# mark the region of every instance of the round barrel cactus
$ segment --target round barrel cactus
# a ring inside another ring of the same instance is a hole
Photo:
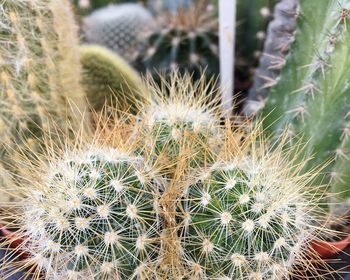
[[[141,158],[132,157],[112,149],[104,149],[96,148],[80,153],[76,153],[72,156],[68,155],[56,164],[52,166],[44,180],[43,184],[32,189],[32,194],[26,203],[24,211],[24,227],[29,236],[30,243],[26,244],[31,255],[31,259],[48,279],[119,279],[129,279],[130,275],[139,276],[157,256],[157,251],[153,249],[158,240],[157,236],[159,224],[157,204],[157,195],[161,185],[147,175],[148,170]]]
[[[238,161],[217,163],[209,170],[199,175],[195,183],[189,186],[182,204],[183,211],[181,232],[184,257],[190,265],[192,273],[197,277],[208,279],[287,279],[293,264],[303,251],[303,247],[310,236],[312,226],[310,206],[312,202],[307,202],[301,189],[299,179],[286,176],[287,172],[279,167],[284,162],[276,160],[275,164],[263,162],[264,159],[253,159],[248,157]]]

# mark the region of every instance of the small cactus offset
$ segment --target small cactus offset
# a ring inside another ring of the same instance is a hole
[[[83,29],[86,43],[97,44],[107,47],[121,56],[128,61],[132,61],[136,54],[138,46],[141,42],[141,37],[144,32],[148,32],[153,27],[153,18],[150,12],[140,4],[127,3],[127,4],[110,5],[110,6],[97,10],[90,15],[84,18],[83,23]]]
[[[141,102],[145,99],[148,99],[147,94],[142,81],[134,69],[126,63],[127,62],[116,54],[109,50],[99,46],[83,46],[79,48],[81,62],[83,69],[83,80],[82,84],[85,90],[89,102],[95,111],[100,111],[106,104],[117,108],[123,111],[128,111],[137,112],[137,102]]]
[[[160,17],[159,21],[163,29],[157,29],[148,33],[134,62],[136,68],[143,72],[149,72],[156,80],[160,72],[168,76],[175,70],[179,71],[183,73],[187,71],[193,74],[194,81],[199,79],[204,70],[207,77],[217,76],[219,71],[218,46],[218,37],[216,23],[210,11],[206,10],[206,5],[199,3],[193,7],[186,9],[179,9],[176,14],[171,13],[167,13]]]
[[[276,82],[276,86],[271,91],[263,112],[265,118],[264,122],[269,134],[277,135],[288,126],[290,135],[300,136],[307,144],[305,151],[306,156],[314,156],[313,160],[308,163],[304,170],[312,169],[321,162],[331,161],[329,165],[325,168],[324,173],[319,175],[317,183],[324,183],[331,182],[333,193],[340,197],[349,197],[348,181],[349,153],[347,146],[349,131],[349,110],[350,98],[348,82],[349,73],[348,60],[350,49],[349,45],[350,39],[349,17],[350,11],[350,1],[300,1],[299,14],[295,39],[285,66]],[[347,191],[338,194],[342,190]]]
[[[6,163],[7,168],[13,164],[14,158],[14,143],[21,145],[21,149],[39,150],[42,131],[48,131],[51,118],[54,118],[59,130],[67,131],[68,123],[74,127],[75,119],[85,111],[85,102],[83,92],[79,84],[80,74],[79,57],[77,51],[77,42],[76,27],[67,1],[63,0],[54,1],[46,0],[20,0],[16,1],[10,0],[0,2],[0,32],[1,36],[0,57],[0,128],[2,137],[1,160]]]
[[[160,226],[156,207],[157,193],[162,187],[154,177],[150,178],[148,173],[149,169],[142,158],[131,156],[116,149],[92,147],[85,150],[68,153],[61,159],[51,164],[44,174],[42,181],[31,182],[36,186],[27,191],[28,198],[24,206],[23,226],[29,241],[24,246],[25,250],[30,253],[29,263],[34,263],[47,279],[80,279],[84,277],[88,279],[127,279],[132,275],[137,278],[147,268],[147,264],[157,257],[156,246]]]
[[[288,279],[293,273],[291,267],[301,260],[306,251],[305,244],[307,240],[314,237],[317,225],[317,206],[311,190],[306,191],[306,185],[315,176],[311,174],[301,175],[303,164],[296,166],[289,159],[290,154],[272,150],[259,135],[254,135],[254,130],[252,135],[248,135],[243,145],[237,145],[237,136],[230,131],[226,137],[226,146],[232,145],[242,149],[235,151],[235,155],[230,160],[228,154],[236,149],[229,148],[222,159],[218,159],[212,166],[195,174],[195,182],[187,187],[182,204],[183,213],[180,217],[182,221],[181,234],[182,238],[183,254],[191,270],[191,275],[196,279]],[[280,138],[282,144],[286,139]]]

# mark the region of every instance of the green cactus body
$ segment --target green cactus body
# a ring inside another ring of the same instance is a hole
[[[348,159],[349,152],[347,148],[349,107],[350,97],[348,71],[350,52],[349,1],[300,1],[300,14],[297,22],[296,39],[284,68],[278,80],[277,84],[272,90],[264,108],[265,124],[271,134],[278,135],[285,127],[289,127],[289,134],[299,136],[308,144],[304,152],[308,156],[313,154],[314,158],[305,169],[309,170],[323,162],[332,161],[319,177],[316,183],[324,183],[331,182],[332,190],[335,194],[340,190],[348,190],[344,193],[340,193],[340,197],[348,197],[349,193],[347,177]]]
[[[169,74],[176,70],[182,73],[186,71],[193,74],[193,79],[198,80],[204,70],[207,77],[217,76],[219,71],[218,46],[218,37],[214,22],[209,13],[201,8],[200,9],[193,8],[186,10],[179,10],[177,14],[170,14],[164,16],[163,28],[149,33],[144,40],[144,42],[134,62],[136,68],[143,72],[150,72],[154,78],[158,78],[159,71],[169,76]]]
[[[79,48],[83,71],[83,85],[89,101],[93,108],[98,111],[102,109],[105,104],[110,105],[124,111],[129,110],[133,112],[137,112],[137,102],[140,102],[147,97],[146,91],[138,74],[121,57],[105,48],[97,46],[83,46]]]
[[[51,119],[54,119],[58,131],[66,131],[69,126],[77,128],[76,120],[85,110],[85,102],[82,90],[79,83],[80,75],[79,55],[76,51],[77,42],[76,29],[68,4],[65,0],[53,1],[39,0],[29,1],[25,0],[15,1],[10,0],[1,2],[0,23],[0,33],[2,43],[0,47],[0,90],[1,108],[0,113],[1,141],[6,147],[6,152],[2,147],[1,156],[2,161],[6,162],[6,168],[10,168],[15,157],[15,143],[23,149],[37,150],[40,145],[40,139],[43,133],[48,131]]]
[[[98,44],[106,47],[117,53],[128,61],[132,61],[139,45],[141,41],[141,37],[144,32],[148,32],[153,27],[153,18],[150,12],[140,4],[128,3],[130,4],[124,4],[112,5],[98,10],[83,19],[83,27],[86,43]]]
[[[24,208],[24,223],[31,241],[27,249],[33,255],[32,259],[49,279],[80,279],[85,276],[89,279],[129,279],[130,275],[138,276],[138,267],[145,267],[158,255],[154,248],[157,241],[157,236],[159,229],[158,214],[156,206],[157,193],[160,187],[154,178],[147,177],[147,170],[142,158],[131,157],[114,149],[91,148],[85,152],[68,155],[51,168],[44,184],[36,189]]]
[[[195,276],[212,279],[287,279],[292,264],[300,253],[302,244],[307,236],[308,215],[303,198],[295,189],[290,192],[286,190],[287,181],[281,181],[268,178],[274,171],[249,160],[239,164],[233,162],[218,164],[209,171],[202,174],[194,185],[189,186],[183,202],[184,216],[183,215],[182,243],[185,257],[189,262]]]

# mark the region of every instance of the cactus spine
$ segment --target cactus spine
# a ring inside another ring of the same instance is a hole
[[[347,190],[339,196],[348,197],[347,178],[347,173],[349,154],[346,148],[349,122],[348,123],[350,98],[348,83],[348,65],[350,34],[349,21],[350,1],[326,1],[322,2],[306,1],[300,1],[299,17],[297,21],[296,39],[286,64],[278,80],[277,84],[272,90],[264,108],[263,115],[266,116],[265,125],[270,133],[277,135],[282,131],[284,127],[289,127],[290,135],[301,135],[302,139],[308,143],[305,151],[306,155],[314,155],[314,159],[306,166],[306,170],[312,169],[316,165],[329,160],[333,160],[318,178],[317,182],[331,182],[334,193],[342,189]]]
[[[13,151],[18,148],[12,144],[22,145],[22,149],[30,148],[32,150],[38,149],[42,131],[48,131],[51,118],[54,118],[59,130],[66,131],[69,121],[74,128],[75,119],[85,111],[85,101],[79,81],[80,70],[79,57],[76,49],[77,45],[76,27],[73,21],[73,16],[69,9],[69,4],[64,0],[55,1],[43,0],[22,0],[16,1],[10,0],[0,2],[0,31],[2,43],[0,47],[0,93],[1,105],[0,118],[1,140],[7,149],[1,148],[1,158],[6,164],[7,168],[12,165],[15,156]]]
[[[156,80],[160,72],[169,76],[175,70],[182,72],[188,71],[193,74],[194,80],[200,79],[203,69],[208,78],[218,75],[219,70],[218,49],[218,37],[216,27],[216,23],[210,12],[206,10],[206,5],[199,3],[193,7],[186,9],[179,9],[176,14],[168,13],[164,14],[159,20],[162,28],[148,33],[134,62],[136,68],[143,72],[150,72]]]
[[[142,100],[147,99],[147,94],[140,77],[138,75],[121,57],[105,48],[97,46],[83,46],[79,49],[83,71],[83,85],[89,101],[93,108],[98,111],[102,109],[106,103],[123,111],[131,110],[133,112],[137,111],[135,102],[142,102]]]

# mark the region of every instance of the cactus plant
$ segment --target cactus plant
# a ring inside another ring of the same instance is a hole
[[[259,111],[263,106],[264,101],[268,94],[270,88],[275,85],[275,79],[278,75],[285,64],[286,59],[291,45],[294,40],[294,33],[296,28],[296,24],[298,0],[281,0],[275,7],[273,15],[273,20],[269,23],[267,33],[258,68],[256,70],[254,76],[254,82],[252,88],[250,88],[247,100],[243,110],[246,115],[253,115]]]
[[[301,173],[304,163],[297,165],[290,158],[292,152],[282,152],[281,145],[274,152],[271,146],[266,145],[265,140],[255,132],[247,136],[243,144],[236,144],[242,140],[236,137],[235,132],[229,131],[225,138],[225,154],[210,167],[195,173],[191,184],[185,189],[182,204],[181,220],[183,225],[180,229],[182,238],[183,254],[191,270],[190,275],[196,279],[288,279],[292,273],[292,266],[299,262],[306,251],[305,242],[315,235],[318,215],[315,196],[312,191],[305,188],[308,182],[313,181],[314,175]],[[282,144],[285,140],[283,135],[279,140]],[[233,158],[230,153],[234,154]]]
[[[159,18],[161,28],[147,34],[136,58],[134,62],[136,68],[142,72],[149,72],[157,80],[159,72],[168,76],[175,70],[179,71],[182,73],[186,71],[193,73],[194,80],[199,79],[204,69],[207,77],[217,76],[219,71],[218,48],[218,39],[216,23],[210,12],[206,10],[206,5],[199,3],[193,7],[186,9],[179,9],[176,14],[166,13]]]
[[[62,159],[52,161],[50,165],[36,171],[44,175],[42,180],[36,180],[32,182],[34,187],[26,191],[27,197],[24,208],[24,214],[21,221],[29,241],[24,243],[22,249],[30,254],[28,263],[37,265],[37,274],[42,274],[47,279],[80,279],[84,277],[88,279],[127,279],[131,275],[138,277],[138,273],[143,273],[142,267],[147,268],[147,264],[157,257],[156,245],[159,239],[159,223],[157,203],[157,193],[163,186],[153,177],[149,177],[149,169],[143,159],[118,150],[104,147],[93,146],[80,150],[68,151]]]
[[[140,102],[144,99],[147,99],[147,94],[141,79],[136,72],[121,57],[105,48],[98,46],[83,46],[79,48],[83,71],[83,85],[89,101],[92,107],[98,111],[102,109],[105,104],[110,105],[124,111],[129,110],[133,112],[137,111],[136,101]]]
[[[127,4],[110,5],[110,6],[97,10],[90,15],[84,18],[83,23],[83,30],[85,35],[85,39],[87,43],[97,44],[102,45],[116,52],[128,61],[132,60],[141,41],[141,35],[145,32],[152,28],[153,22],[153,18],[150,12],[140,4],[127,3]]]
[[[77,45],[76,27],[73,21],[73,16],[66,0],[57,1],[39,0],[30,1],[24,0],[16,1],[10,0],[1,2],[0,32],[2,43],[0,47],[0,88],[1,110],[0,114],[1,148],[2,171],[1,176],[3,180],[7,177],[5,168],[10,169],[16,159],[14,151],[19,147],[13,144],[20,145],[22,149],[38,150],[42,131],[48,132],[52,117],[54,119],[58,130],[66,131],[70,125],[74,129],[76,120],[85,110],[85,100],[79,81],[80,70],[79,57],[76,49]]]
[[[285,66],[275,86],[271,91],[263,112],[268,133],[278,135],[285,127],[289,128],[290,135],[299,135],[303,141],[308,142],[305,151],[305,155],[314,155],[314,160],[309,162],[305,170],[311,169],[322,162],[332,161],[318,178],[317,183],[324,182],[331,182],[333,193],[341,198],[348,197],[349,193],[347,177],[349,153],[347,146],[349,101],[348,72],[348,65],[350,34],[349,21],[350,1],[300,1],[300,10],[297,25],[295,41]],[[338,194],[340,190],[346,191]]]
[[[204,76],[194,84],[192,82],[192,76],[188,74],[182,75],[178,72],[174,72],[171,77],[169,83],[163,79],[160,87],[152,78],[148,85],[152,98],[140,108],[138,118],[141,123],[143,134],[142,141],[149,141],[153,140],[153,144],[147,152],[153,153],[158,157],[163,154],[165,160],[170,164],[181,156],[181,150],[188,148],[189,157],[195,148],[197,152],[196,159],[192,164],[203,162],[203,154],[199,151],[203,144],[215,146],[220,142],[220,133],[218,129],[220,112],[219,105],[219,96],[213,88],[206,80]]]

